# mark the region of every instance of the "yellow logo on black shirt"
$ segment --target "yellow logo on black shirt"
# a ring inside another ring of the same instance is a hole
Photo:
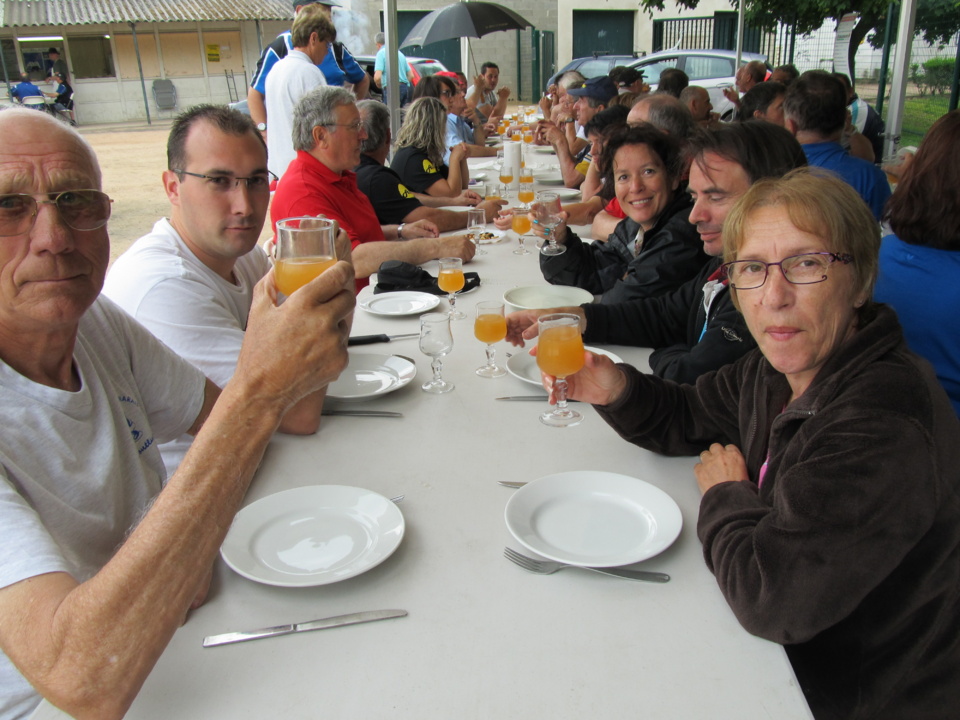
[[[429,159],[423,159],[423,171],[429,174],[434,174],[438,172],[436,168],[433,164]]]
[[[411,199],[415,197],[414,193],[412,192],[401,183],[398,183],[397,189],[400,196],[406,199]]]

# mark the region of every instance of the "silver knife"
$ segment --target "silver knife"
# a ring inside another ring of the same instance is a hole
[[[410,333],[393,335],[381,334],[358,336],[348,338],[348,346],[372,344],[383,342],[389,342],[393,340],[414,338],[419,337],[420,332]]]
[[[306,632],[407,616],[407,610],[394,609],[390,610],[364,611],[301,623],[283,625],[248,631],[234,632],[204,637],[203,647],[210,647],[302,632]]]
[[[517,489],[526,485],[528,483],[524,481],[505,481],[502,480],[497,483],[507,488]]]
[[[369,410],[328,409],[322,409],[322,416],[349,416],[370,417],[403,418],[402,412],[391,411]]]

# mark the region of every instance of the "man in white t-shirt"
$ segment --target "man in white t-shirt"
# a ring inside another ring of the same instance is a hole
[[[467,89],[465,99],[467,107],[476,111],[480,122],[485,124],[491,117],[503,117],[511,90],[505,86],[496,91],[499,80],[499,68],[497,64],[492,62],[486,62],[481,65],[480,74],[475,79],[473,84]]]
[[[222,388],[232,377],[243,341],[255,285],[271,269],[266,255],[257,243],[265,218],[270,195],[264,144],[249,117],[223,106],[201,105],[178,116],[168,138],[168,169],[163,175],[163,184],[171,204],[170,218],[157,221],[151,233],[137,240],[112,266],[103,293]],[[302,400],[281,421],[280,432],[309,435],[318,429],[325,389]],[[193,438],[185,435],[159,448],[169,474],[178,467]]]
[[[314,4],[303,8],[296,16],[291,33],[293,48],[287,55],[276,63],[266,80],[265,95],[266,110],[271,122],[270,131],[267,137],[269,156],[268,167],[278,178],[282,176],[290,162],[296,156],[292,138],[294,106],[304,94],[315,87],[327,84],[323,73],[319,67],[328,52],[329,44],[336,40],[336,31],[322,5]]]
[[[101,190],[101,173],[92,149],[76,131],[53,118],[24,108],[0,113],[0,293],[0,718],[26,718],[44,696],[73,717],[120,717],[126,712],[156,661],[190,609],[205,600],[214,559],[270,439],[288,406],[331,382],[347,363],[345,345],[354,303],[352,266],[340,262],[278,306],[272,274],[257,286],[235,375],[223,391],[99,293],[110,256],[106,227],[112,202]],[[156,444],[185,432],[197,436],[178,473],[167,479]]]

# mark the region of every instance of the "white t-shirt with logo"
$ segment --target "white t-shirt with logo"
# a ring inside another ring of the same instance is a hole
[[[202,407],[205,379],[202,373],[167,348],[110,301],[101,296],[82,318],[74,351],[74,365],[82,386],[74,393],[34,383],[0,360],[0,496],[0,588],[49,572],[67,572],[80,583],[90,578],[110,559],[162,487],[167,477],[157,443],[179,436],[193,425]],[[39,696],[5,656],[0,653],[0,719],[28,716],[39,702]]]

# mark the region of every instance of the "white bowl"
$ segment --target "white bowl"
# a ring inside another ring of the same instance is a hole
[[[557,285],[538,285],[534,286],[515,287],[506,291],[503,296],[506,312],[512,312],[531,309],[546,309],[560,307],[575,306],[592,302],[595,297],[588,291],[576,287]]]

